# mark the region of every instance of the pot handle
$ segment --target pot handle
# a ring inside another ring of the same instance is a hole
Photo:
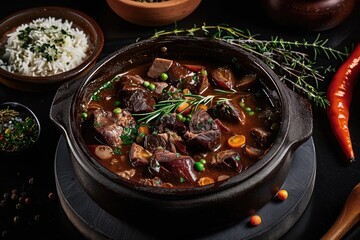
[[[287,141],[288,140],[290,144],[295,144],[299,146],[311,137],[313,130],[313,122],[312,107],[309,101],[305,98],[299,94],[293,91],[288,91],[290,100],[289,113],[290,128],[289,128]]]
[[[84,78],[79,78],[65,83],[60,86],[54,96],[50,109],[50,118],[61,130],[64,134],[68,137],[67,133],[70,128],[70,111],[73,99],[76,91],[83,79]]]

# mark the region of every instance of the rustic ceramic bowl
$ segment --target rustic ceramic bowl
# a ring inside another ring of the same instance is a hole
[[[170,0],[159,2],[142,2],[134,0],[107,0],[108,4],[113,11],[122,18],[130,22],[138,25],[149,26],[162,26],[172,24],[183,19],[189,15],[198,7],[202,0]]]
[[[323,31],[331,29],[339,25],[349,17],[356,5],[356,0],[313,0],[309,1],[299,0],[262,0],[262,6],[265,11],[273,21],[283,26],[299,28],[300,29],[310,31]]]
[[[89,48],[87,56],[81,64],[74,68],[65,72],[45,77],[27,76],[10,72],[0,67],[0,82],[7,86],[18,90],[32,92],[47,91],[56,88],[66,81],[73,79],[76,79],[82,76],[94,66],[103,48],[104,42],[103,32],[95,21],[90,17],[79,11],[62,7],[38,7],[19,11],[7,17],[0,22],[0,56],[2,56],[5,51],[5,45],[8,38],[7,34],[14,32],[16,28],[22,24],[26,24],[38,18],[44,18],[53,17],[57,19],[69,20],[73,23],[72,27],[75,27],[84,32],[88,36],[90,49]]]
[[[222,41],[207,38],[174,36],[163,38],[144,40],[130,45],[120,49],[98,63],[94,69],[80,81],[73,81],[63,84],[58,90],[54,98],[50,112],[50,118],[59,128],[66,137],[71,159],[77,177],[87,193],[104,209],[115,216],[143,227],[155,228],[161,226],[161,232],[174,233],[174,228],[179,229],[179,225],[196,226],[197,231],[212,230],[229,225],[255,211],[272,199],[287,177],[290,168],[292,153],[305,141],[310,138],[312,131],[312,117],[311,106],[307,100],[285,87],[274,72],[263,62],[248,52]],[[249,72],[255,73],[261,78],[269,97],[274,105],[281,113],[281,123],[278,135],[273,145],[263,158],[245,171],[217,185],[210,185],[189,189],[169,189],[135,185],[120,179],[117,175],[102,167],[90,154],[79,131],[81,123],[81,105],[89,100],[92,91],[100,86],[107,80],[119,73],[126,71],[138,65],[151,62],[155,57],[163,57],[173,59],[200,59],[225,63]],[[193,227],[181,227],[181,232],[193,231]]]

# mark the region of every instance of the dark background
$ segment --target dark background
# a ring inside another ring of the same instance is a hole
[[[49,110],[55,91],[39,93],[28,93],[16,91],[0,84],[0,102],[15,101],[22,103],[30,107],[39,118],[41,126],[41,134],[39,142],[32,151],[26,154],[17,156],[0,156],[0,199],[3,199],[3,194],[8,193],[15,189],[28,192],[32,197],[32,206],[19,224],[12,224],[12,217],[17,214],[14,206],[0,207],[0,239],[81,239],[82,237],[72,225],[64,214],[56,196],[54,173],[54,158],[57,144],[60,137],[60,132],[49,119]],[[342,159],[342,155],[332,135],[324,109],[314,107],[314,127],[313,138],[315,143],[317,162],[317,169],[315,187],[312,197],[306,210],[294,227],[285,235],[282,239],[320,239],[334,222],[341,210],[349,193],[360,180],[360,165],[359,160],[347,165]],[[187,18],[177,23],[179,28],[187,28],[197,25],[215,25],[223,23],[242,29],[248,29],[254,34],[258,34],[258,38],[268,39],[272,36],[279,36],[289,40],[314,40],[318,32],[309,32],[294,28],[285,28],[271,21],[264,12],[257,0],[250,1],[244,6],[243,1],[203,0],[198,9]],[[99,1],[59,0],[46,1],[12,0],[2,0],[0,15],[1,19],[19,10],[39,6],[58,6],[69,7],[82,11],[92,17],[102,28],[105,38],[105,44],[101,59],[119,48],[140,38],[145,38],[154,34],[155,30],[164,29],[171,30],[175,26],[157,27],[141,27],[126,22],[112,12],[105,0]],[[340,50],[353,44],[359,42],[360,4],[357,3],[356,9],[348,19],[339,26],[330,30],[321,32],[321,38],[329,40],[327,45]],[[358,85],[354,92],[354,96],[351,104],[349,125],[352,135],[355,156],[360,156],[360,132],[359,121],[360,89]],[[360,224],[358,224],[346,235],[345,239],[360,239]],[[326,91],[326,87],[331,78],[330,74],[320,85],[320,90]],[[338,60],[330,62],[334,66],[338,66],[342,63]],[[40,218],[37,222],[32,218],[33,214],[39,214]],[[54,193],[56,198],[50,199],[48,193]],[[28,183],[30,178],[35,179],[33,184]],[[329,64],[328,60],[323,63]]]

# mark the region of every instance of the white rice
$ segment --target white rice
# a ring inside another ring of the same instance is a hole
[[[8,34],[8,40],[5,46],[5,53],[0,58],[0,66],[7,71],[28,76],[48,76],[64,72],[74,68],[84,61],[89,45],[87,35],[81,30],[72,27],[72,22],[67,20],[56,19],[52,17],[35,19],[28,24],[24,24],[20,26],[12,33]],[[24,35],[28,40],[22,38]],[[29,43],[24,45],[25,42]]]

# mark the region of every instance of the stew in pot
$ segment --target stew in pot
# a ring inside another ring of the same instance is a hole
[[[88,149],[98,162],[121,178],[141,184],[169,188],[185,188],[203,186],[228,179],[247,169],[262,158],[271,147],[278,132],[281,116],[279,109],[274,106],[260,78],[255,74],[250,73],[244,74],[226,65],[219,66],[214,63],[156,58],[151,63],[142,65],[115,76],[93,92],[90,102],[83,106],[81,132]]]

